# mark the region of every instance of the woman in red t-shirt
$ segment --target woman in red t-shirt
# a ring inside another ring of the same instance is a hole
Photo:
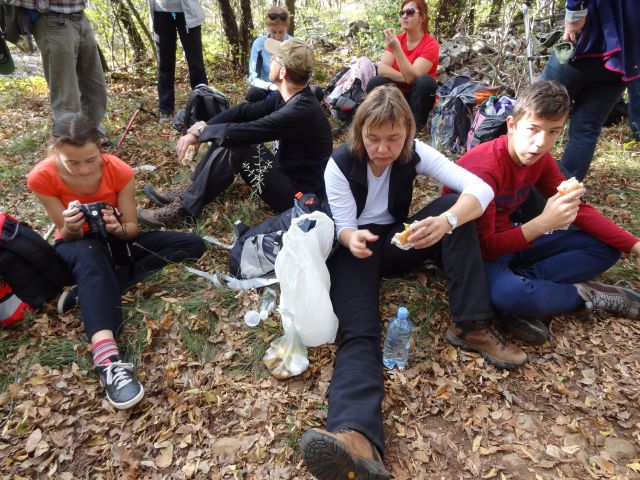
[[[439,44],[428,32],[428,8],[425,0],[403,0],[400,13],[402,33],[396,36],[392,28],[384,30],[385,43],[387,48],[378,65],[378,75],[370,80],[367,86],[368,92],[380,85],[393,82],[400,88],[410,105],[418,129],[424,128],[435,101],[435,93],[437,89],[436,74],[439,57]]]
[[[101,132],[85,117],[77,112],[61,115],[54,123],[49,157],[37,164],[28,176],[28,187],[34,192],[57,227],[55,249],[57,254],[73,273],[76,285],[72,290],[63,293],[58,304],[59,313],[64,313],[79,303],[86,333],[91,343],[95,367],[104,385],[108,401],[118,409],[130,408],[141,400],[145,390],[134,376],[132,364],[122,362],[114,337],[123,322],[121,294],[149,274],[162,268],[167,263],[199,258],[205,250],[204,241],[197,235],[179,232],[155,232],[139,233],[136,212],[134,173],[130,166],[115,156],[100,151]]]

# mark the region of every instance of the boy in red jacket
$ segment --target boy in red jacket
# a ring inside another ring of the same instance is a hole
[[[479,145],[460,158],[458,164],[477,175],[493,188],[495,196],[477,223],[477,227],[493,304],[502,317],[501,325],[526,342],[536,345],[548,340],[548,330],[541,318],[569,312],[582,308],[640,320],[640,294],[634,290],[595,282],[591,279],[609,268],[620,258],[621,252],[640,256],[640,240],[579,199],[587,191],[581,186],[563,195],[557,188],[565,180],[550,152],[562,132],[569,113],[570,101],[566,89],[556,81],[538,81],[525,89],[521,94],[512,115],[507,118],[508,133],[492,141]],[[527,198],[534,187],[548,200],[541,213],[522,224],[512,223],[511,216]],[[463,332],[452,326],[446,334],[447,341],[461,348],[473,349],[465,341]]]

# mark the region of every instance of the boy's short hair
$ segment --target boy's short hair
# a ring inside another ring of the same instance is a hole
[[[528,117],[536,117],[546,119],[555,120],[567,117],[569,113],[571,102],[569,95],[565,87],[555,80],[540,80],[528,86],[520,92],[515,106],[512,115],[516,124],[521,118]]]

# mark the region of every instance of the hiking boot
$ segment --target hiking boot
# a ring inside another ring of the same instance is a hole
[[[173,121],[173,116],[172,114],[168,114],[160,113],[159,124],[160,125],[167,125],[172,123]]]
[[[628,288],[610,285],[605,284],[593,281],[588,281],[581,283],[575,284],[578,294],[585,302],[585,306],[594,313],[603,312],[619,316],[636,320],[640,319],[640,293]]]
[[[499,318],[499,323],[500,327],[508,331],[521,340],[532,346],[538,346],[542,345],[548,341],[550,334],[547,326],[542,319],[533,317],[522,317],[517,315],[509,314]]]
[[[155,204],[159,206],[165,206],[170,204],[182,198],[180,194],[172,192],[164,192],[156,190],[152,185],[146,184],[143,190],[146,196]]]
[[[309,471],[319,480],[357,479],[378,480],[386,480],[391,477],[383,464],[377,448],[362,434],[353,430],[345,430],[334,434],[320,429],[310,429],[301,437],[300,446],[304,461]]]
[[[140,223],[153,228],[167,227],[172,226],[181,227],[186,219],[190,218],[190,214],[183,206],[182,200],[178,199],[170,204],[160,208],[154,209],[149,209],[137,208],[137,216]]]
[[[78,305],[77,285],[71,288],[71,289],[63,291],[59,298],[57,305],[57,309],[58,313],[62,315],[67,313]]]
[[[517,368],[523,365],[527,360],[527,354],[514,344],[509,342],[497,332],[491,323],[482,322],[474,323],[470,322],[466,324],[455,324],[448,329],[445,335],[445,339],[451,344],[459,348],[464,350],[477,352],[489,363],[500,368],[511,369]]]
[[[138,403],[144,396],[144,388],[135,377],[132,364],[116,361],[106,365],[96,366],[95,369],[99,374],[105,390],[107,400],[117,409],[126,409],[131,407]]]

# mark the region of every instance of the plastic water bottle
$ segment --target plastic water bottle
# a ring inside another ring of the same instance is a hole
[[[496,115],[495,102],[495,98],[492,94],[492,96],[490,96],[485,105],[484,112],[485,115]]]
[[[503,116],[505,115],[513,108],[511,100],[508,97],[504,96],[498,100],[499,109],[498,107],[497,115]]]
[[[408,310],[404,307],[400,307],[396,316],[389,323],[384,343],[383,358],[383,362],[386,368],[391,370],[395,367],[402,370],[407,366],[409,351],[412,329],[412,324],[408,317]]]
[[[267,287],[264,291],[261,298],[260,309],[259,315],[261,320],[267,319],[270,314],[275,308],[276,298],[276,294],[274,290]]]

